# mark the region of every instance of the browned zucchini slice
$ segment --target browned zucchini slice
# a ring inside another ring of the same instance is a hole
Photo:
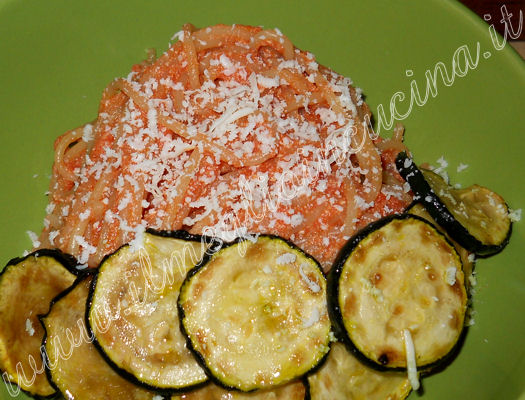
[[[465,280],[465,283],[468,289],[471,285],[471,277],[474,270],[475,262],[475,254],[468,251],[460,245],[447,234],[445,230],[436,223],[436,222],[430,215],[423,205],[419,203],[413,203],[406,211],[407,213],[421,217],[430,222],[438,228],[451,242],[454,246],[460,257],[462,263]]]
[[[48,311],[50,302],[53,298],[73,283],[76,277],[65,256],[57,251],[49,250],[39,250],[23,258],[13,259],[8,263],[0,276],[0,369],[4,372],[3,376],[11,382],[16,384],[24,391],[33,396],[47,397],[55,395],[55,390],[48,381],[44,371],[40,349],[44,332],[37,315],[44,314]]]
[[[281,238],[274,236],[260,235],[255,241],[241,240],[224,247],[204,259],[202,263],[189,273],[181,289],[179,301],[182,328],[188,338],[190,345],[214,381],[225,388],[246,391],[270,388],[290,381],[305,374],[319,364],[329,350],[330,323],[326,308],[326,281],[318,262],[295,246]]]
[[[340,399],[393,400],[401,400],[406,398],[412,389],[405,373],[400,372],[378,371],[367,366],[361,362],[345,348],[344,343],[334,342],[326,361],[320,369],[308,377],[310,400]]]
[[[462,189],[456,189],[446,183],[444,179],[432,171],[418,168],[413,161],[402,151],[396,158],[396,165],[400,174],[409,184],[416,197],[425,207],[434,220],[447,231],[450,236],[467,250],[483,256],[487,256],[501,251],[509,241],[512,226],[508,208],[503,198],[485,187],[475,185]]]
[[[374,366],[389,369],[406,369],[409,352],[405,352],[406,332],[410,333],[415,349],[415,361],[418,367],[429,367],[449,354],[459,340],[463,329],[467,299],[461,262],[452,244],[428,222],[416,216],[407,214],[400,216],[390,216],[371,224],[351,239],[342,250],[329,275],[329,310],[338,334],[352,350],[358,352]]]
[[[89,328],[95,339],[95,343],[114,368],[128,378],[151,389],[180,390],[193,387],[207,381],[207,376],[186,346],[186,340],[180,331],[177,309],[177,300],[180,286],[184,279],[188,270],[195,266],[207,249],[207,245],[201,238],[182,231],[158,233],[150,232],[144,234],[143,248],[136,250],[127,244],[102,261],[97,275],[94,279],[89,299],[87,316]]]
[[[73,286],[62,293],[54,300],[48,314],[41,319],[46,332],[43,344],[47,361],[47,372],[51,382],[62,394],[67,400],[118,399],[143,400],[150,399],[160,399],[161,397],[122,378],[107,364],[93,345],[85,326],[85,313],[86,303],[92,278],[88,276],[77,280]]]
[[[274,388],[276,389],[259,390],[254,392],[246,393],[235,391],[229,391],[217,385],[211,384],[204,387],[184,394],[172,396],[171,400],[304,400],[307,393],[307,389],[302,381],[294,381],[287,384]]]

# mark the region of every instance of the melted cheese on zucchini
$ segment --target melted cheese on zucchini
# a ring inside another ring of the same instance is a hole
[[[380,372],[364,365],[353,355],[348,351],[342,343],[337,342],[332,344],[327,360],[320,369],[308,377],[311,400],[324,400],[328,399],[339,400],[401,400],[406,398],[410,392],[410,384],[405,374],[394,372]]]
[[[361,240],[351,252],[345,262],[340,274],[338,300],[345,329],[350,340],[363,355],[376,363],[389,368],[406,368],[406,362],[403,330],[408,329],[412,336],[416,352],[417,365],[422,366],[435,362],[448,354],[458,340],[462,331],[467,302],[464,278],[458,254],[442,234],[438,233],[433,226],[413,216],[393,218],[380,228],[373,230]],[[453,269],[455,278],[452,284],[450,273]]]
[[[207,376],[187,348],[185,337],[180,333],[177,305],[179,290],[188,270],[192,268],[202,257],[206,249],[204,242],[186,240],[169,237],[163,237],[147,233],[144,237],[143,249],[134,251],[127,245],[102,262],[94,291],[89,314],[91,328],[100,347],[115,365],[131,374],[140,382],[154,388],[184,388],[199,384],[207,380]]]
[[[179,303],[184,313],[182,324],[194,348],[214,377],[226,387],[232,387],[245,391],[271,387],[288,381],[304,374],[320,362],[328,350],[330,323],[326,308],[326,282],[319,265],[316,261],[280,238],[269,236],[259,236],[256,242],[245,241],[220,249],[188,279],[181,290]]]
[[[135,385],[121,377],[106,363],[92,343],[85,326],[85,307],[91,278],[86,278],[82,281],[78,282],[74,288],[54,303],[49,313],[43,320],[47,335],[45,343],[45,351],[51,367],[49,373],[54,383],[65,397],[70,400],[111,399],[120,399],[139,400],[156,399],[155,394]]]
[[[453,244],[460,257],[463,269],[465,280],[465,284],[468,289],[471,285],[471,277],[473,273],[474,269],[475,259],[475,254],[468,251],[451,238],[442,227],[439,226],[436,222],[430,215],[423,205],[419,204],[413,204],[406,212],[410,214],[416,215],[423,218],[431,223],[438,228],[440,232],[446,236],[449,241]]]

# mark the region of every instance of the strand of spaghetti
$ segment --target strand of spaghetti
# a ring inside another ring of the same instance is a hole
[[[294,72],[287,68],[281,69],[271,69],[263,75],[273,78],[278,76],[280,80],[288,83],[293,90],[295,94],[300,96],[303,98],[298,100],[296,96],[289,96],[286,107],[286,112],[292,112],[309,104],[315,104],[320,103],[324,100],[326,100],[326,96],[324,90],[314,91],[315,87],[308,82],[304,75]]]
[[[243,160],[235,155],[234,152],[221,145],[212,142],[205,134],[201,133],[191,136],[186,131],[184,125],[177,121],[171,120],[163,116],[159,116],[159,123],[181,136],[187,139],[203,144],[203,148],[214,155],[218,156],[221,160],[231,164],[237,167],[241,167],[245,165]]]
[[[185,172],[179,179],[176,189],[177,194],[175,198],[170,202],[171,206],[171,210],[168,211],[168,217],[163,222],[163,229],[180,229],[182,226],[182,222],[189,212],[189,206],[186,205],[186,200],[185,200],[188,188],[191,182],[194,178],[199,168],[201,159],[201,155],[197,148],[192,153],[189,159],[184,166]]]
[[[220,57],[223,53],[220,48],[216,48],[207,52],[199,57],[199,64],[200,70],[204,74],[206,79],[213,81],[220,76],[224,75],[224,67],[221,65],[216,63],[216,60],[221,58]],[[248,61],[247,58],[249,54],[249,49],[236,45],[228,48],[228,53],[235,58],[240,58]]]
[[[122,150],[122,168],[121,175],[125,177],[122,188],[119,192],[123,193],[116,208],[126,222],[127,226],[133,229],[142,222],[144,210],[143,202],[146,197],[145,182],[152,177],[143,171],[135,172],[136,164],[133,160],[136,155],[137,151],[129,145],[125,145]],[[134,238],[131,234],[122,230],[121,236],[119,240],[122,244]],[[149,139],[140,152],[146,154],[152,145],[153,139]],[[131,131],[130,136],[136,133]],[[129,199],[126,198],[126,192],[129,196]]]
[[[381,151],[385,151],[391,149],[397,151],[397,152],[406,151],[408,150],[406,146],[403,142],[397,140],[393,137],[390,139],[379,141],[375,144],[376,148]]]
[[[356,227],[355,219],[357,218],[357,208],[355,200],[356,198],[356,190],[351,178],[348,176],[346,176],[343,181],[343,189],[345,197],[346,202],[345,209],[345,216],[344,220],[342,233],[343,237],[351,237],[355,231]]]
[[[404,125],[400,123],[396,123],[393,132],[392,140],[399,142],[403,142],[404,136]]]
[[[196,49],[194,43],[193,37],[190,26],[187,23],[183,28],[183,37],[182,41],[184,52],[188,66],[187,66],[190,88],[194,90],[199,88],[201,84],[199,76],[199,64]]]
[[[284,68],[278,71],[279,77],[288,83],[294,90],[298,94],[305,94],[310,91],[310,87],[309,87],[307,79],[303,75],[296,72],[292,72],[289,68]]]
[[[381,189],[382,181],[382,166],[380,154],[370,135],[373,132],[369,130],[369,124],[371,113],[367,104],[363,102],[356,107],[357,112],[357,116],[360,122],[356,124],[356,137],[362,144],[361,150],[355,153],[361,170],[365,170],[365,182],[367,186],[362,194],[366,202],[370,203],[375,200]],[[354,104],[359,104],[356,92],[354,88],[350,88],[350,94]]]
[[[87,240],[90,238],[85,238],[85,232],[89,222],[92,210],[102,202],[105,190],[116,179],[116,171],[111,170],[104,173],[96,183],[88,199],[85,203],[81,199],[77,199],[72,208],[69,215],[64,224],[64,231],[60,232],[60,236],[66,239],[66,243],[62,244],[66,252],[72,254],[78,254],[79,247],[80,243],[78,243],[77,237],[83,237]],[[90,243],[95,246],[97,243]]]
[[[127,229],[122,229],[122,221],[119,221],[120,228],[120,234],[114,246],[116,249],[122,244],[128,242],[134,238],[134,229],[141,223],[143,211],[142,202],[145,190],[144,191],[143,177],[139,175],[136,179],[135,185],[126,180],[125,185],[121,192],[123,196],[119,196],[118,206],[117,207],[120,217],[125,223]],[[122,198],[130,195],[129,203],[124,208],[121,202]]]
[[[97,172],[90,172],[85,181],[79,185],[75,191],[69,214],[63,222],[63,226],[60,231],[60,238],[65,234],[68,238],[62,245],[66,251],[77,255],[82,253],[82,262],[88,253],[88,265],[94,267],[102,257],[100,251],[92,253],[92,247],[99,249],[100,230],[92,227],[92,221],[104,221],[105,213],[108,208],[106,191],[115,186],[115,182],[120,172],[119,167],[114,167],[104,160],[108,147],[112,149],[113,157],[118,157],[118,140],[124,132],[121,122],[124,111],[125,100],[120,93],[112,88],[105,92],[114,102],[106,98],[101,104],[101,110],[95,126],[95,138],[89,155],[93,163],[100,162],[104,165],[101,175],[97,178]],[[100,115],[105,115],[105,121],[101,122]],[[63,232],[63,227],[70,227],[69,231]],[[79,250],[82,245],[83,251]]]
[[[291,60],[294,56],[294,47],[290,40],[286,37],[275,30],[263,30],[254,36],[252,42],[252,46],[257,50],[263,46],[271,46],[280,51],[283,56],[286,60]]]
[[[302,222],[294,229],[293,233],[299,233],[302,231],[307,231],[309,227],[317,223],[320,217],[324,210],[324,207],[314,207],[304,218]],[[301,195],[295,197],[292,201],[292,207],[295,209],[303,209],[307,204],[311,204],[311,198],[306,195]]]
[[[83,136],[82,127],[67,132],[58,138],[55,143],[55,159],[54,161],[57,168],[57,172],[63,177],[71,181],[75,181],[77,177],[74,172],[69,169],[65,159],[65,155],[68,149],[77,141]]]
[[[98,241],[96,245],[96,251],[95,256],[106,254],[109,254],[120,245],[118,238],[122,235],[121,228],[121,222],[118,218],[119,216],[112,211],[116,208],[118,194],[115,190],[109,195],[108,204],[103,221],[103,225],[101,229]],[[91,261],[96,263],[96,259],[92,254]]]
[[[288,114],[302,108],[307,109],[311,105],[321,104],[324,100],[324,96],[319,92],[312,92],[308,94],[303,98],[295,98],[289,103],[287,103],[285,110]]]
[[[114,204],[111,208],[112,212],[120,218],[118,226],[120,231],[116,237],[113,250],[117,248],[122,244],[128,242],[134,238],[136,227],[142,223],[144,211],[144,201],[147,195],[145,188],[146,180],[151,179],[151,175],[142,171],[138,172],[134,171],[136,165],[133,161],[133,149],[126,145],[123,150],[123,164],[121,174],[124,177],[121,188],[117,190],[117,196],[114,200]],[[145,146],[145,150],[140,151],[144,153],[148,151],[149,146]],[[108,241],[107,245],[111,244]]]
[[[234,26],[220,25],[215,26],[201,29],[193,33],[194,37],[196,51],[199,52],[213,48],[224,46],[231,43],[250,43],[252,39],[254,28],[236,25]]]
[[[79,141],[74,143],[65,154],[63,159],[65,164],[68,165],[73,163],[76,161],[80,161],[87,152],[88,148],[88,142],[83,141]]]
[[[322,73],[316,73],[314,76],[314,81],[317,86],[323,95],[327,102],[334,112],[341,114],[345,114],[344,109],[341,104],[339,100],[333,92],[330,87],[329,83]]]
[[[238,185],[238,178],[245,169],[237,169],[223,175],[210,185],[204,197],[211,203],[213,204],[213,207],[208,208],[193,217],[196,221],[190,228],[190,233],[203,234],[206,229],[216,226],[223,211],[228,210],[228,196],[229,190],[223,191],[218,190],[219,187],[228,188],[234,185]]]
[[[369,203],[373,201],[377,196],[381,189],[382,179],[382,170],[381,159],[377,150],[362,124],[358,123],[356,127],[356,138],[362,145],[361,149],[355,153],[357,159],[360,167],[364,174],[368,190],[363,191],[364,200]]]

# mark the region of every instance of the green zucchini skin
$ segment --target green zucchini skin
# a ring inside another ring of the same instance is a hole
[[[39,316],[40,322],[44,329],[45,335],[42,344],[44,350],[43,355],[45,358],[46,374],[51,385],[56,389],[60,399],[69,398],[72,396],[76,398],[77,394],[69,395],[63,392],[55,381],[50,367],[51,363],[46,347],[48,340],[48,332],[46,328],[45,320],[51,313],[54,305],[61,301],[80,285],[84,284],[85,281],[93,278],[97,273],[93,270],[89,270],[79,276],[71,286],[62,292],[52,300],[49,311],[47,314]],[[150,393],[145,394],[153,399],[157,394],[155,391]],[[93,343],[93,336],[89,335],[88,339]],[[158,395],[164,400],[168,399],[167,397]],[[108,365],[108,371],[112,371],[110,366]],[[123,378],[119,375],[114,375],[121,379]],[[106,363],[102,359],[98,362]],[[126,382],[126,386],[131,383]],[[121,385],[120,381],[117,385]],[[98,354],[98,351],[94,350]]]
[[[311,400],[310,387],[309,382],[307,376],[306,376],[302,378],[302,381],[305,388],[305,393],[304,400]]]
[[[58,387],[54,381],[51,374],[50,363],[47,353],[45,350],[46,342],[47,344],[48,335],[46,327],[43,321],[49,314],[53,305],[59,301],[71,292],[79,284],[85,279],[88,279],[89,277],[94,275],[93,271],[86,271],[85,273],[80,275],[70,287],[66,289],[55,297],[50,303],[49,310],[47,314],[39,315],[39,319],[42,326],[44,330],[44,335],[42,343],[42,347],[44,350],[42,354],[44,359],[45,372],[50,385],[57,391],[56,398],[62,398],[63,395]]]
[[[215,247],[206,253],[199,263],[192,268],[187,274],[185,279],[182,284],[177,304],[179,317],[179,326],[182,333],[186,339],[186,345],[205,372],[212,383],[227,390],[240,391],[235,387],[227,385],[216,377],[210,370],[204,358],[195,348],[189,334],[184,326],[183,321],[186,317],[184,309],[182,305],[181,294],[183,289],[193,277],[195,275],[211,260],[214,254],[220,250],[234,245],[242,241],[244,239],[238,238],[228,243],[223,243],[219,246]]]
[[[258,388],[246,391],[225,383],[215,375],[208,365],[204,357],[194,346],[189,333],[184,324],[186,314],[184,310],[182,297],[185,285],[188,285],[192,278],[204,268],[217,252],[245,241],[251,240],[243,237],[239,237],[229,242],[222,242],[208,251],[199,263],[188,272],[182,286],[179,294],[178,305],[180,321],[180,328],[187,341],[187,346],[193,353],[195,357],[208,376],[212,383],[227,390],[245,393],[254,393]],[[262,237],[279,240],[283,242],[295,251],[308,258],[314,261],[319,272],[326,280],[326,275],[320,263],[313,257],[297,246],[291,241],[276,235],[270,234],[255,234],[257,238]],[[303,383],[305,387],[305,399],[309,399],[309,393],[307,376],[322,366],[328,357],[329,350],[311,369],[295,379],[300,379]]]
[[[332,328],[337,339],[343,343],[352,354],[365,364],[379,371],[387,371],[392,369],[383,366],[372,361],[362,354],[354,344],[349,337],[344,326],[342,312],[338,301],[339,295],[339,281],[343,268],[348,257],[360,242],[372,232],[380,228],[396,218],[404,218],[403,216],[395,215],[391,215],[367,225],[359,231],[351,238],[345,244],[339,252],[328,274],[327,280],[328,302],[328,311],[332,324]],[[396,370],[403,370],[401,367]]]
[[[0,280],[8,270],[15,267],[19,264],[32,257],[38,258],[41,257],[48,257],[54,259],[66,269],[70,273],[75,276],[83,275],[83,271],[76,268],[78,264],[74,257],[57,249],[39,249],[21,257],[15,257],[9,260],[0,273]],[[51,400],[60,398],[60,394],[48,378],[46,373],[46,377],[50,385],[56,392],[46,396],[40,395],[29,391],[22,388],[17,385],[16,382],[7,381],[6,384],[12,385],[26,395],[38,400]],[[3,375],[8,372],[0,369],[0,375]],[[39,320],[41,315],[36,315]]]
[[[385,366],[370,359],[360,351],[358,347],[354,344],[345,328],[342,311],[339,302],[339,283],[343,269],[347,260],[362,240],[368,237],[370,234],[395,220],[415,219],[421,221],[430,226],[453,248],[453,244],[433,225],[428,221],[421,217],[405,213],[387,216],[368,225],[356,233],[343,247],[340,251],[328,275],[327,283],[328,297],[328,307],[329,315],[331,319],[334,333],[337,339],[345,345],[348,351],[352,353],[357,359],[366,365],[378,371],[406,371],[406,367],[399,367]],[[418,371],[422,376],[427,375],[439,370],[444,365],[449,364],[452,359],[456,356],[464,341],[464,337],[467,331],[466,327],[462,326],[461,331],[452,349],[435,361],[424,365],[418,365]]]
[[[80,276],[84,274],[85,269],[80,269],[76,268],[78,263],[75,257],[69,254],[65,253],[58,249],[46,249],[39,249],[24,256],[20,257],[17,257],[10,259],[4,268],[0,273],[0,277],[4,273],[9,266],[18,264],[22,262],[31,257],[49,257],[54,258],[58,262],[64,266],[69,272],[75,275]]]
[[[93,344],[106,363],[118,374],[123,378],[136,385],[142,387],[147,390],[155,391],[156,392],[165,399],[169,397],[176,390],[160,389],[144,383],[136,378],[135,376],[124,369],[119,367],[110,357],[108,357],[101,345],[97,340],[89,321],[89,310],[91,306],[95,286],[98,275],[98,271],[94,274],[90,289],[90,291],[87,300],[85,319],[86,326],[89,335],[92,339]],[[191,389],[200,387],[204,385],[197,385],[189,389]]]
[[[100,272],[100,267],[110,258],[129,246],[129,244],[125,244],[114,252],[105,256],[101,261],[97,270],[93,277],[86,303],[85,319],[86,327],[90,336],[93,338],[93,344],[108,365],[123,378],[145,389],[156,392],[165,399],[169,399],[172,394],[181,393],[200,388],[206,385],[209,381],[204,381],[200,383],[182,388],[170,388],[158,387],[147,383],[139,379],[134,375],[120,366],[112,359],[108,355],[101,344],[97,339],[94,330],[90,321],[90,311],[93,305],[95,291]],[[183,230],[157,230],[149,228],[145,231],[152,235],[166,238],[170,238],[193,242],[203,242],[212,244],[205,253],[205,256],[215,248],[220,240],[212,237],[192,234]]]
[[[215,248],[221,246],[223,242],[220,238],[204,235],[193,234],[187,231],[183,230],[158,230],[151,228],[147,228],[145,232],[157,236],[167,238],[171,238],[183,240],[188,241],[209,243],[209,247],[207,252],[213,253]]]
[[[410,157],[404,152],[400,152],[396,158],[396,166],[400,174],[409,184],[416,197],[416,201],[420,202],[427,210],[430,215],[439,225],[443,227],[450,236],[453,239],[467,250],[480,256],[485,257],[498,253],[506,246],[509,241],[512,230],[512,222],[510,225],[506,237],[501,243],[492,245],[483,243],[472,235],[453,215],[427,182],[422,173]]]

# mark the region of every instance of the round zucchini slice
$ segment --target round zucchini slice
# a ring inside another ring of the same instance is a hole
[[[454,246],[460,257],[463,269],[465,280],[465,284],[468,290],[471,285],[471,279],[468,279],[471,277],[474,270],[475,262],[475,254],[468,251],[451,238],[442,227],[439,226],[436,222],[430,215],[426,209],[422,204],[418,203],[414,203],[409,206],[405,212],[423,218],[431,223],[437,227],[441,233],[442,233],[449,239]]]
[[[60,252],[52,250],[39,250],[27,256],[11,260],[6,266],[0,276],[0,369],[5,380],[18,385],[22,390],[33,396],[50,397],[54,395],[56,391],[47,380],[44,370],[40,348],[44,334],[43,329],[38,319],[39,315],[47,313],[51,300],[74,282],[76,276],[68,258]]]
[[[43,343],[45,352],[47,372],[49,379],[65,398],[71,400],[112,399],[152,400],[161,397],[126,380],[116,373],[104,360],[94,346],[85,326],[85,314],[86,304],[92,277],[86,276],[77,280],[73,286],[62,293],[53,300],[49,313],[41,319],[46,333]]]
[[[420,169],[415,164],[403,151],[396,159],[396,165],[400,174],[409,184],[412,190],[436,222],[445,229],[450,236],[467,250],[483,256],[491,255],[502,250],[509,240],[512,226],[507,206],[503,198],[485,187],[475,185],[462,189],[456,189],[446,183],[443,178],[430,170]]]
[[[110,256],[104,259],[93,282],[88,302],[87,322],[96,344],[110,364],[127,378],[152,389],[165,390],[185,390],[207,382],[207,376],[186,346],[186,340],[180,331],[177,304],[180,287],[188,271],[198,263],[207,249],[207,244],[203,238],[181,231],[157,233],[150,231],[144,234],[143,247],[137,250],[126,244]]]
[[[467,298],[461,262],[453,246],[433,225],[414,215],[390,216],[371,224],[356,235],[344,246],[330,273],[328,280],[328,297],[330,314],[338,334],[351,349],[361,355],[374,366],[381,369],[406,369],[409,353],[406,349],[405,333],[410,333],[415,349],[415,365],[427,368],[447,356],[458,342],[462,333],[467,303]]]
[[[246,392],[258,389],[267,389],[290,381],[305,374],[318,365],[329,351],[330,323],[326,308],[326,280],[318,262],[292,244],[277,236],[261,235],[255,241],[239,240],[204,258],[203,262],[190,271],[181,289],[179,300],[179,313],[181,317],[181,326],[193,350],[211,377],[221,386]]]
[[[365,365],[346,349],[344,343],[334,342],[326,361],[318,371],[308,376],[309,391],[311,400],[339,399],[394,400],[402,400],[409,396],[411,389],[409,381],[403,372],[378,371]]]
[[[179,395],[172,396],[170,400],[304,400],[307,394],[307,390],[303,381],[294,381],[287,384],[274,388],[276,389],[259,390],[254,392],[246,393],[235,391],[229,391],[217,385],[211,384],[197,390]]]

